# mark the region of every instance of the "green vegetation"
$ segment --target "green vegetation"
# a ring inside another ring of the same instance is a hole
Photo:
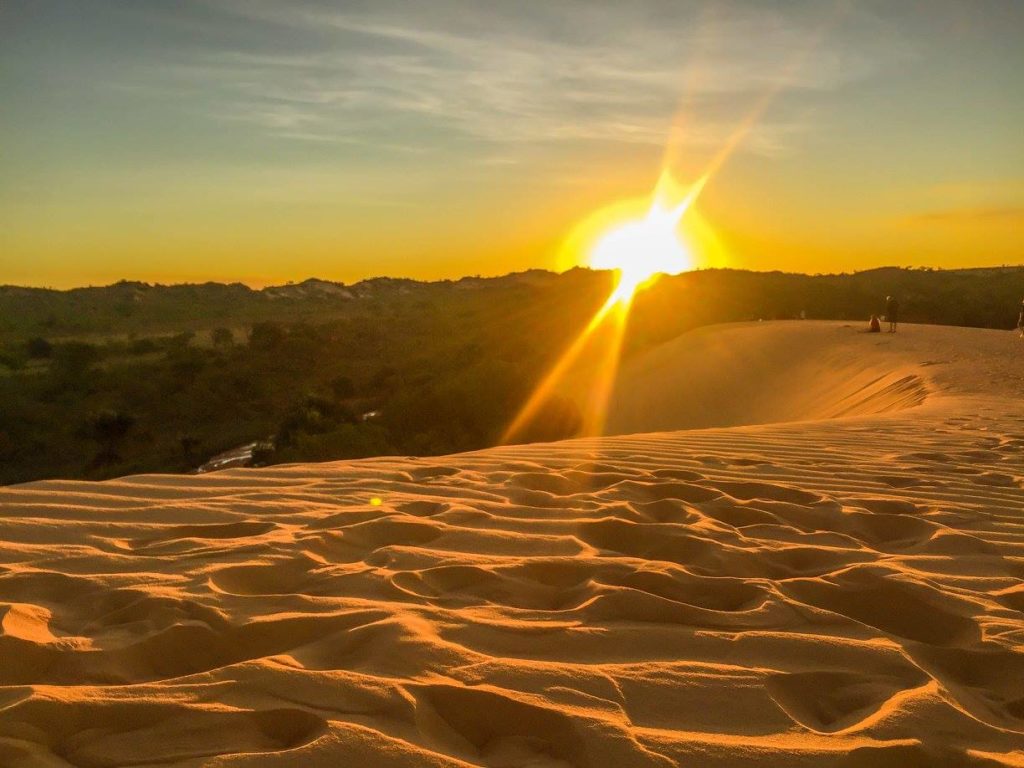
[[[494,444],[543,373],[585,325],[611,289],[611,275],[577,269],[559,276],[536,271],[494,279],[431,283],[379,279],[348,287],[317,281],[257,291],[239,285],[153,286],[133,283],[63,292],[0,287],[0,483],[51,477],[107,478],[135,472],[188,472],[213,455],[244,444],[264,441],[255,458],[264,463],[322,460],[389,454],[434,454],[482,448]],[[1013,328],[1024,291],[1024,268],[959,271],[879,269],[854,275],[812,276],[713,270],[666,278],[638,296],[631,315],[625,355],[698,326],[725,321],[806,317],[866,321],[871,313],[882,313],[886,293],[900,297],[902,321]],[[580,419],[570,403],[549,402],[530,439],[556,439],[574,434]]]

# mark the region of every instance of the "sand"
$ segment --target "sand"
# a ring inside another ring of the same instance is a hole
[[[859,334],[844,324],[790,322],[714,327],[683,336],[626,364],[607,425],[621,436],[509,447],[440,458],[390,458],[184,476],[136,476],[102,483],[47,481],[0,489],[0,766],[272,765],[307,766],[1024,766],[1024,343],[1009,332],[906,326],[896,336]]]

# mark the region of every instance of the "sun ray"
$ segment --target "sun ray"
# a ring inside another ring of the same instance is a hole
[[[704,167],[703,172],[692,185],[683,188],[673,175],[674,153],[681,136],[685,108],[676,113],[666,145],[662,171],[645,214],[622,221],[618,209],[596,217],[604,224],[598,237],[577,234],[567,239],[567,244],[577,247],[589,239],[589,263],[592,268],[617,270],[617,280],[612,293],[581,333],[554,365],[518,413],[502,437],[501,443],[509,443],[529,425],[606,322],[611,324],[608,346],[595,369],[588,393],[584,398],[583,428],[584,434],[600,434],[612,393],[631,305],[636,292],[652,283],[663,274],[678,274],[694,265],[679,231],[680,222],[691,210],[706,186],[742,144],[786,86],[787,82],[845,10],[845,4],[837,2],[805,44],[794,52],[771,87],[764,91]],[[691,217],[692,237],[720,261],[725,253],[724,245],[706,221],[694,211]],[[616,225],[608,226],[612,218],[620,218]],[[585,230],[594,228],[594,223],[588,221]],[[689,102],[684,93],[683,106]]]
[[[506,444],[511,441],[528,426],[544,404],[551,396],[567,372],[580,357],[588,342],[610,314],[618,308],[622,309],[622,303],[613,292],[568,349],[561,355],[547,375],[536,388],[503,435],[500,442]]]
[[[604,352],[592,374],[592,383],[585,401],[583,409],[582,436],[595,436],[603,434],[608,408],[614,392],[629,314],[632,296],[622,300],[617,300],[605,321],[610,327],[609,332],[610,336]]]

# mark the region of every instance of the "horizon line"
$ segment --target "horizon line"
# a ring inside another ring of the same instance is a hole
[[[598,273],[611,273],[615,269],[597,269],[584,265],[576,265],[561,271],[538,267],[494,275],[468,274],[457,277],[441,277],[434,279],[425,279],[392,275],[376,275],[348,283],[342,281],[311,276],[298,280],[289,280],[283,283],[268,283],[248,282],[244,279],[232,280],[221,280],[213,279],[198,281],[162,282],[128,278],[122,278],[109,283],[74,285],[60,288],[48,285],[32,285],[9,283],[0,283],[0,290],[22,290],[59,292],[69,292],[79,290],[101,290],[127,284],[141,285],[152,288],[191,287],[214,285],[225,286],[241,286],[253,292],[259,292],[303,285],[311,282],[328,284],[344,288],[351,288],[377,281],[389,281],[431,285],[476,280],[495,281],[535,273],[541,273],[555,277],[579,271]],[[935,267],[923,265],[885,265],[847,272],[806,272],[791,270],[724,267],[696,267],[674,275],[660,274],[661,279],[679,278],[696,272],[739,272],[755,274],[771,274],[775,273],[811,277],[850,276],[886,270],[944,272],[948,273],[959,272],[1024,269],[1024,262],[1015,264],[1009,263],[980,266],[958,267]]]

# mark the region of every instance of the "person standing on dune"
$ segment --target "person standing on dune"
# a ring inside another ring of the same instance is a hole
[[[1020,312],[1017,326],[1019,331],[1022,338],[1024,338],[1024,299],[1022,299]]]
[[[886,296],[886,318],[889,323],[889,333],[895,333],[897,329],[898,314],[899,306],[898,302],[894,296]]]

